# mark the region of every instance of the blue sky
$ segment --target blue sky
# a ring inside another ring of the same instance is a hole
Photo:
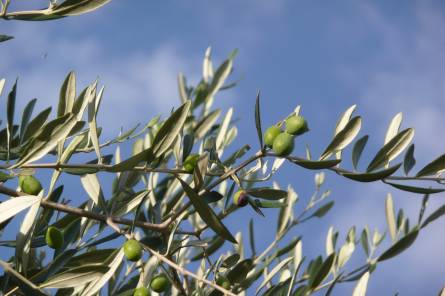
[[[312,131],[297,141],[296,153],[302,155],[306,143],[310,145],[313,155],[320,154],[329,141],[338,117],[349,105],[358,104],[356,113],[364,116],[362,133],[371,135],[362,164],[382,145],[387,126],[395,113],[404,112],[404,127],[415,127],[417,168],[445,152],[445,140],[441,137],[445,106],[445,8],[441,1],[337,1],[333,2],[268,0],[222,1],[115,1],[92,14],[49,22],[2,22],[1,33],[13,35],[15,39],[0,45],[0,76],[7,78],[9,86],[19,76],[19,107],[33,97],[39,98],[39,108],[56,104],[60,85],[68,71],[75,70],[82,86],[97,78],[106,86],[99,124],[107,127],[108,136],[116,134],[121,126],[128,128],[137,122],[146,122],[156,114],[166,114],[179,103],[175,76],[182,71],[194,83],[200,78],[202,57],[206,48],[212,46],[215,61],[220,61],[236,48],[240,51],[235,61],[234,79],[240,80],[238,86],[218,97],[216,104],[222,108],[235,107],[235,116],[239,118],[239,137],[234,146],[256,142],[253,120],[254,99],[257,89],[261,90],[264,125],[269,125],[284,117],[298,104],[302,104],[302,113],[308,120]],[[355,184],[328,173],[326,184],[333,192],[330,198],[336,200],[336,206],[323,222],[312,222],[294,233],[305,235],[304,250],[311,254],[324,252],[324,240],[330,223],[344,234],[351,225],[385,228],[384,201],[387,192],[393,193],[395,204],[415,216],[421,197],[392,190],[382,184]],[[398,291],[403,295],[435,294],[442,287],[445,268],[441,260],[445,243],[443,236],[444,221],[439,221],[423,232],[414,246],[396,259],[381,264],[369,281],[369,295],[392,295]],[[292,184],[303,199],[311,193],[313,174],[286,164],[276,178],[283,187]],[[232,231],[245,231],[243,217],[239,215],[227,221]],[[275,225],[269,230],[257,234],[265,241],[273,239]],[[259,229],[268,229],[270,219],[255,219]],[[36,7],[29,1],[16,1],[18,7]],[[440,205],[442,195],[431,201],[430,210]],[[350,294],[351,285],[337,290],[338,295]],[[344,157],[351,156],[349,148]],[[34,1],[37,5],[45,1]]]

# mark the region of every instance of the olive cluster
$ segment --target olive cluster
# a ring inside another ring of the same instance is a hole
[[[38,195],[42,190],[42,186],[39,180],[35,177],[31,175],[20,175],[18,181],[22,192],[31,195]],[[45,241],[48,246],[53,249],[57,249],[61,248],[64,244],[64,233],[54,226],[51,226],[47,228],[45,236]]]
[[[295,136],[301,135],[309,130],[305,118],[301,116],[297,115],[292,115],[285,120],[285,129],[283,132],[280,125],[274,125],[268,128],[264,134],[264,139],[265,145],[273,150],[276,155],[281,156],[286,156],[293,152],[294,146],[294,140]]]
[[[143,254],[143,250],[141,245],[138,241],[134,239],[130,239],[125,242],[123,246],[124,256],[130,261],[135,262],[140,260]],[[170,283],[168,279],[165,275],[161,273],[153,277],[150,282],[150,289],[158,293],[162,293],[162,292],[166,291]],[[134,289],[134,296],[147,296],[151,294],[148,288],[142,286]]]

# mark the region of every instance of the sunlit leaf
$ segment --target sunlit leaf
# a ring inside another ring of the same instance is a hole
[[[1,223],[16,215],[16,214],[37,203],[41,201],[41,197],[35,196],[29,195],[31,196],[23,196],[12,198],[8,200],[1,203],[0,204],[0,223]]]
[[[165,153],[171,146],[177,136],[182,129],[188,115],[190,109],[191,101],[187,101],[174,112],[170,116],[163,124],[159,131],[157,133],[153,141],[153,151],[156,157],[158,157]]]
[[[386,218],[390,235],[393,241],[396,239],[396,224],[394,211],[394,207],[393,200],[391,194],[388,194],[386,199],[385,206]]]
[[[367,171],[370,172],[375,170],[385,165],[392,160],[398,156],[409,144],[414,136],[414,129],[409,128],[402,131],[395,136],[386,144],[379,150],[373,159],[368,166]]]
[[[336,134],[331,142],[327,147],[320,157],[320,161],[326,159],[335,152],[343,150],[346,146],[350,144],[356,136],[360,130],[361,126],[361,117],[358,116],[351,119],[341,131]]]
[[[57,274],[48,279],[39,286],[41,288],[66,288],[80,286],[99,279],[102,276],[109,270],[109,266],[99,265],[87,265],[79,267],[70,269],[66,271]]]
[[[370,272],[367,272],[363,274],[357,283],[353,291],[352,296],[366,296],[366,292],[370,274]]]
[[[401,112],[397,114],[396,114],[390,123],[390,124],[388,127],[385,137],[384,144],[386,144],[398,134],[401,123],[403,118],[403,114]]]

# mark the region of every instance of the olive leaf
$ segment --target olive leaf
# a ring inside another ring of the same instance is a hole
[[[413,244],[417,237],[419,232],[419,228],[414,228],[414,229],[398,241],[393,245],[377,258],[378,262],[386,260],[398,255],[408,248]]]
[[[31,99],[33,100],[29,101],[23,111],[22,116],[20,127],[20,142],[22,142],[24,138],[23,139],[25,131],[29,123],[35,105],[37,101],[37,99]]]
[[[0,204],[0,223],[1,223],[16,215],[18,213],[24,210],[41,201],[41,197],[29,195],[30,196],[23,196],[12,198],[8,200],[1,203]]]
[[[365,173],[346,173],[340,172],[341,175],[349,179],[350,179],[361,182],[372,182],[382,180],[390,176],[396,172],[400,167],[401,163],[389,168],[377,172]]]
[[[258,90],[255,103],[255,124],[261,149],[263,146],[263,137],[261,123],[260,104],[260,93]]]
[[[0,37],[0,42],[4,42],[10,40],[14,38],[13,36],[5,35],[1,34]]]
[[[164,123],[156,135],[153,141],[153,147],[152,149],[155,156],[159,157],[167,151],[175,140],[177,136],[182,129],[188,115],[191,105],[191,101],[187,101],[174,112],[170,116]]]
[[[257,188],[253,188],[246,190],[248,194],[249,195],[260,198],[270,200],[276,200],[281,199],[287,197],[287,191],[272,188],[264,187],[259,187]]]
[[[429,188],[414,186],[402,184],[399,184],[391,182],[385,181],[385,183],[390,185],[393,187],[397,188],[397,189],[409,192],[421,194],[431,194],[440,193],[445,191],[445,189],[439,188]]]
[[[361,276],[354,289],[353,292],[352,296],[366,296],[366,292],[370,274],[370,272],[368,271]]]
[[[420,177],[425,176],[438,174],[444,171],[445,169],[445,154],[443,154],[421,169],[416,175],[416,177]]]
[[[68,270],[57,274],[51,277],[38,286],[41,288],[65,288],[74,287],[86,284],[99,279],[102,276],[109,270],[109,267],[104,265],[86,265]]]
[[[313,170],[317,170],[330,168],[335,166],[341,162],[341,159],[327,160],[316,161],[292,158],[290,161],[293,163],[298,165],[304,168]]]
[[[409,144],[414,136],[414,129],[408,128],[399,133],[395,136],[379,150],[373,159],[368,166],[367,171],[370,172],[375,170],[385,165],[398,156]]]
[[[440,207],[426,218],[424,222],[422,223],[421,228],[423,228],[425,227],[432,222],[436,220],[445,214],[445,205],[443,205]]]
[[[212,229],[218,234],[235,244],[238,243],[229,231],[220,220],[218,217],[208,205],[203,198],[196,193],[189,185],[182,180],[183,179],[178,178],[185,192],[194,206],[199,215],[202,219]]]
[[[356,141],[353,147],[352,156],[352,162],[354,169],[357,169],[358,163],[360,159],[362,153],[366,145],[369,138],[369,135],[365,135]]]
[[[19,162],[12,166],[11,169],[16,168],[28,163],[33,162],[43,157],[50,151],[56,147],[57,143],[61,140],[66,138],[72,129],[75,125],[77,121],[77,117],[71,113],[57,119],[56,119],[49,123],[44,127],[42,129],[26,151],[26,154],[21,158]]]
[[[350,144],[356,136],[360,130],[361,126],[361,122],[362,120],[360,116],[356,116],[349,121],[341,131],[336,134],[331,142],[327,147],[320,157],[320,160],[325,160],[335,152],[343,150],[346,146]]]

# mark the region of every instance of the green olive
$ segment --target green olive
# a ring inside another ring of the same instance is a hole
[[[271,147],[272,147],[274,141],[277,136],[282,132],[280,128],[278,126],[274,125],[270,127],[269,127],[264,134],[264,141],[266,146]]]
[[[64,235],[57,227],[51,226],[47,229],[46,233],[45,238],[46,243],[49,247],[54,249],[58,249],[62,247],[64,243]]]
[[[163,274],[160,274],[152,278],[150,285],[151,289],[156,292],[159,293],[164,292],[167,288],[169,284],[169,281],[167,277]]]
[[[216,284],[222,287],[227,290],[230,290],[231,286],[230,282],[229,281],[226,277],[219,277],[216,282]]]
[[[294,147],[294,136],[285,132],[282,133],[276,137],[273,143],[273,151],[279,156],[286,156],[290,154],[293,151]]]
[[[150,294],[149,290],[145,287],[139,287],[134,290],[134,292],[133,296],[149,296]]]
[[[184,162],[183,166],[185,171],[189,173],[193,173],[194,170],[197,165],[200,156],[198,155],[200,154],[192,154],[188,155]]]
[[[19,179],[19,184],[23,192],[32,195],[38,195],[42,189],[41,183],[33,176],[30,175],[26,176],[20,176]]]
[[[307,124],[307,123],[304,117],[296,115],[290,117],[285,120],[286,124],[286,128],[285,131],[290,134],[295,135],[300,135],[308,131],[309,130]]]
[[[131,240],[126,241],[123,247],[124,247],[124,253],[126,257],[129,261],[138,261],[142,256],[142,248],[139,242],[133,239],[129,239]]]
[[[246,206],[248,203],[248,195],[246,191],[241,189],[242,190],[239,190],[234,194],[233,201],[237,206],[242,207]]]

